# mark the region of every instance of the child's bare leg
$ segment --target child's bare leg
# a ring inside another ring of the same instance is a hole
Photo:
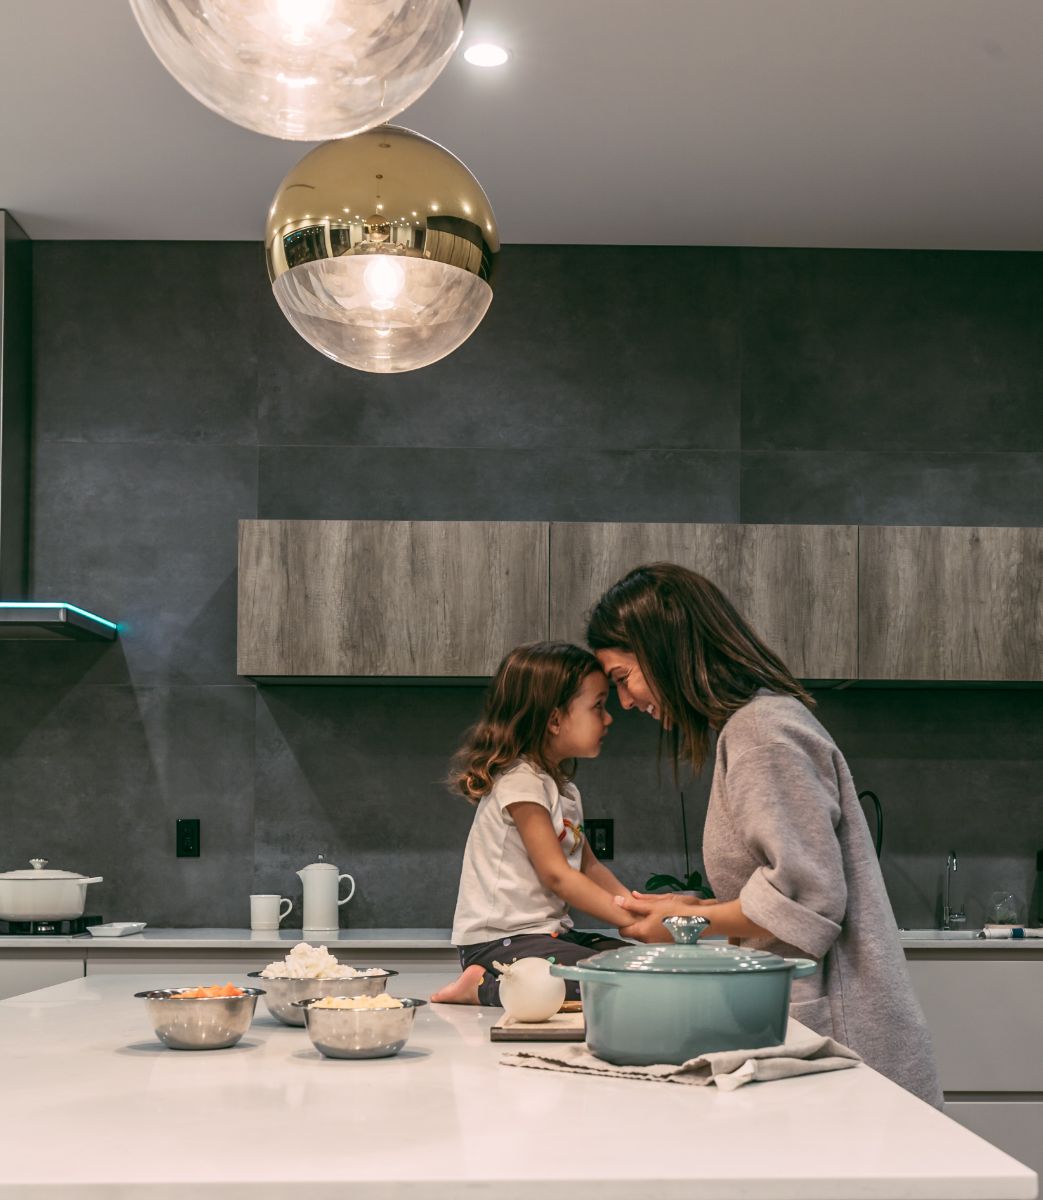
[[[486,970],[480,965],[476,964],[466,968],[456,980],[432,994],[430,998],[432,1002],[458,1004],[477,1005],[479,987]]]

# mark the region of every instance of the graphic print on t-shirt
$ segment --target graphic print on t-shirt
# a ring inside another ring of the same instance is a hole
[[[581,846],[583,838],[582,825],[578,825],[567,818],[563,818],[563,827],[558,836],[559,842],[563,844],[564,852],[567,857],[572,854]]]

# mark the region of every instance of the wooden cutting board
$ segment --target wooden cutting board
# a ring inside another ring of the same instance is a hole
[[[496,1042],[581,1042],[585,1040],[585,1020],[582,1012],[559,1012],[544,1022],[532,1023],[511,1021],[505,1016],[500,1018],[490,1029],[490,1040]]]

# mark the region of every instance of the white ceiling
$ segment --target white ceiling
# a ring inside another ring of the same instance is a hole
[[[491,39],[508,45],[514,56],[505,69],[481,71],[457,56],[429,92],[398,121],[444,143],[474,171],[490,196],[506,243],[612,243],[1043,249],[1043,0],[473,0],[464,42]],[[150,52],[124,0],[0,0],[0,201],[35,239],[261,239],[266,208],[282,176],[308,148],[245,131],[211,113],[180,88]]]

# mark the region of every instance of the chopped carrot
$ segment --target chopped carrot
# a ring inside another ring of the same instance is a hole
[[[171,998],[208,998],[235,997],[245,995],[244,990],[229,982],[224,985],[211,985],[181,990]]]

